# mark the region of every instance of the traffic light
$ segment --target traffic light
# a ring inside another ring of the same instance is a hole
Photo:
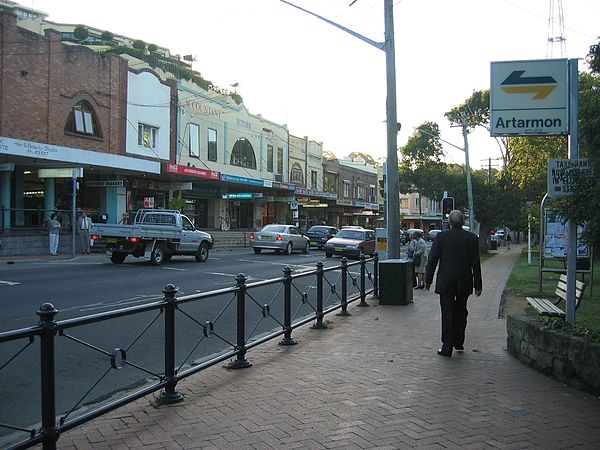
[[[442,220],[444,221],[448,221],[449,219],[449,215],[452,210],[454,210],[454,198],[452,197],[447,197],[442,199]]]
[[[386,197],[385,193],[386,183],[386,175],[384,174],[382,179],[379,180],[380,189],[379,191],[381,196],[385,199]]]

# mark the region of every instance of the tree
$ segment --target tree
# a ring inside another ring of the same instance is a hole
[[[103,31],[101,35],[101,37],[103,41],[108,43],[112,43],[114,36],[112,32],[108,31]]]
[[[156,44],[148,44],[147,48],[149,52],[156,52],[158,48]]]
[[[579,136],[581,157],[588,157],[592,165],[592,176],[588,178],[584,177],[577,177],[574,183],[575,187],[573,195],[560,202],[559,209],[564,217],[570,218],[579,224],[586,223],[583,239],[596,246],[600,245],[600,185],[597,174],[600,169],[600,40],[599,43],[591,46],[587,59],[591,70],[591,74],[579,73]]]
[[[88,29],[84,26],[83,25],[79,25],[74,29],[73,33],[73,37],[80,42],[80,43],[84,41],[89,37],[89,33]]]
[[[142,40],[138,40],[135,40],[132,45],[134,49],[142,50],[142,51],[146,49],[146,43]]]

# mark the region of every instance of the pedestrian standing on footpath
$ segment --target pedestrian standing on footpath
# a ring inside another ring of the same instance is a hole
[[[58,221],[56,213],[53,213],[50,218],[47,225],[49,233],[49,248],[51,256],[57,256],[58,247],[59,243],[59,232],[62,224]]]
[[[416,271],[415,270],[414,254],[417,246],[417,238],[414,231],[409,236],[410,241],[407,246],[407,257],[413,262],[412,267],[412,287],[415,288],[417,287]]]
[[[419,231],[415,231],[416,245],[414,253],[413,264],[414,270],[416,274],[416,289],[425,289],[425,282],[424,280],[426,269],[428,254],[427,243],[423,238],[423,234]]]
[[[79,219],[78,223],[78,227],[79,235],[81,243],[81,250],[83,254],[90,254],[90,238],[89,231],[92,225],[92,221],[90,217],[89,218],[84,210]]]
[[[457,210],[452,210],[449,216],[450,229],[440,232],[435,238],[429,253],[429,259],[426,270],[426,290],[430,288],[436,268],[439,261],[439,266],[436,279],[435,292],[440,295],[441,317],[441,333],[442,347],[437,353],[442,356],[451,357],[454,348],[458,351],[464,351],[465,330],[467,323],[467,301],[474,289],[475,296],[480,296],[482,291],[481,268],[477,236],[463,229],[464,219],[463,214]]]
[[[509,252],[511,250],[510,247],[510,243],[512,239],[509,233],[507,233],[505,242],[506,248],[506,252]]]

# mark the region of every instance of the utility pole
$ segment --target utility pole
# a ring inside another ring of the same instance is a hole
[[[386,105],[387,129],[387,146],[386,209],[386,223],[388,235],[388,259],[400,259],[400,210],[397,141],[397,134],[399,130],[399,125],[397,121],[396,100],[396,79],[393,10],[393,0],[384,0],[385,32],[385,42],[379,43],[330,20],[284,0],[279,1],[298,9],[342,30],[380,50],[385,51],[386,59],[387,98]],[[353,0],[350,6],[357,1]]]
[[[474,211],[473,192],[472,187],[471,172],[469,159],[467,129],[467,123],[466,118],[463,114],[462,119],[462,132],[464,141],[465,163],[467,182],[468,205],[469,207],[469,227],[471,232],[474,233]]]

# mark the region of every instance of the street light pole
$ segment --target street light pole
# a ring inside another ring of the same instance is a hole
[[[397,134],[399,130],[396,107],[396,79],[393,10],[393,0],[384,0],[385,30],[385,43],[379,43],[332,21],[284,0],[279,1],[298,9],[342,30],[380,50],[384,50],[386,55],[387,98],[386,102],[387,148],[386,207],[386,217],[388,252],[388,258],[397,260],[400,256],[400,209],[398,163],[397,148]]]

